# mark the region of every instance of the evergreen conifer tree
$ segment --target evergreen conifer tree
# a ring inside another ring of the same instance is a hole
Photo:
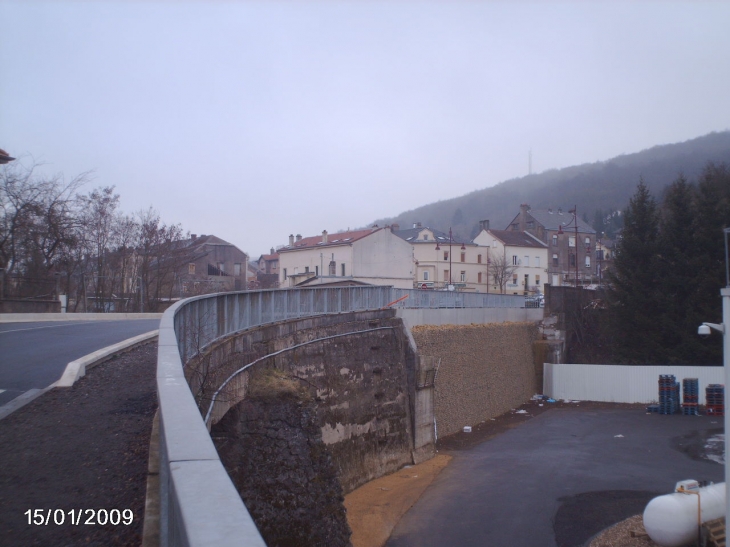
[[[640,364],[660,363],[666,360],[667,352],[663,349],[661,327],[657,320],[663,311],[656,276],[658,268],[659,225],[656,201],[650,194],[644,182],[640,180],[636,191],[624,213],[624,227],[621,239],[617,246],[613,269],[610,273],[610,289],[608,295],[610,324],[616,358],[621,362]]]

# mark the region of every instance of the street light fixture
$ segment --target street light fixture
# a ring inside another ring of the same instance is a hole
[[[698,336],[708,337],[713,329],[723,334],[723,359],[725,378],[725,387],[724,406],[727,407],[727,390],[730,386],[730,336],[728,330],[730,323],[730,263],[728,259],[728,234],[730,234],[730,228],[724,228],[725,259],[726,265],[726,286],[720,290],[722,301],[722,313],[723,323],[719,324],[704,322],[698,327]],[[724,410],[725,452],[725,522],[730,523],[730,469],[728,459],[730,455],[730,413]]]

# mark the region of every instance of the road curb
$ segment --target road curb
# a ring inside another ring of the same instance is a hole
[[[56,387],[72,387],[77,380],[85,375],[86,369],[90,368],[114,356],[119,353],[133,348],[141,344],[145,343],[158,336],[158,330],[154,330],[102,349],[87,355],[81,358],[68,363],[60,379],[53,385]]]
[[[104,321],[127,320],[156,319],[161,319],[163,313],[0,313],[0,323],[48,322],[83,321]]]
[[[65,371],[59,380],[42,389],[35,388],[27,391],[4,405],[0,407],[0,421],[6,417],[52,389],[59,387],[71,387],[81,377],[85,375],[86,370],[103,362],[118,354],[148,342],[158,336],[158,330],[154,330],[99,350],[67,364]]]

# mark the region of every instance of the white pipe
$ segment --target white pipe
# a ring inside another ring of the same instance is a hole
[[[717,483],[699,489],[699,495],[691,495],[684,493],[673,493],[657,497],[650,501],[645,510],[643,516],[644,527],[652,540],[662,547],[679,547],[689,544],[694,544],[698,536],[698,522],[705,522],[725,516],[725,483]],[[698,496],[701,510],[698,520]]]

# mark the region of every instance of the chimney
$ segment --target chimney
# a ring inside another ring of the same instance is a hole
[[[479,221],[480,231],[485,230],[483,231],[487,231],[489,230],[489,226],[490,222],[487,218],[487,220],[483,220]]]
[[[400,227],[399,224],[395,223],[391,226],[391,231],[394,232],[395,232],[399,231]]]
[[[322,235],[322,242],[323,244],[327,244],[328,242],[328,232],[325,230],[323,230]]]
[[[301,234],[297,234],[296,237],[296,241],[297,243],[301,241],[302,240],[302,236]]]
[[[421,228],[422,227],[422,223],[421,222],[417,222],[416,225],[417,228]]]
[[[270,250],[270,254],[272,255],[275,254],[275,249],[272,247]]]
[[[522,213],[526,213],[530,211],[530,206],[527,204],[521,204],[520,207]]]
[[[293,246],[294,244],[294,236],[295,235],[291,234],[289,236],[289,246]]]

